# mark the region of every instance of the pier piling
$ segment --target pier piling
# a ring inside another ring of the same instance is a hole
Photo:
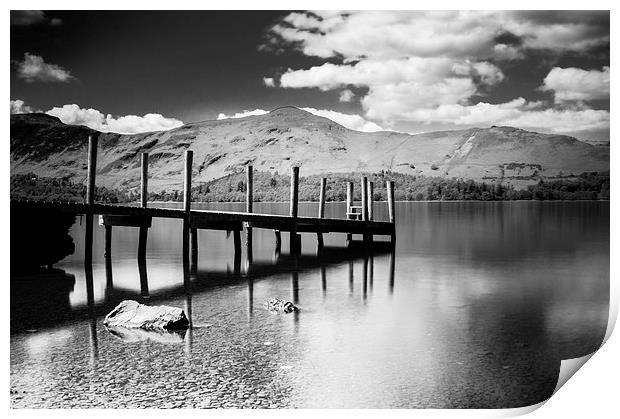
[[[346,199],[346,201],[345,218],[349,218],[348,214],[351,210],[351,208],[353,201],[353,197],[354,187],[353,182],[347,182]],[[348,243],[352,241],[352,235],[351,233],[347,233],[347,241]]]
[[[294,165],[291,169],[291,179],[290,202],[290,217],[292,218],[291,222],[290,241],[290,254],[297,254],[301,252],[301,244],[299,236],[297,233],[298,202],[299,180],[299,167]]]
[[[327,179],[322,177],[320,185],[319,205],[318,218],[324,218],[325,206],[326,183]],[[323,239],[323,235],[320,231],[317,234],[317,247],[320,252],[323,248],[324,244]]]
[[[253,213],[253,166],[249,164],[246,168],[246,213]],[[246,224],[246,251],[247,261],[248,265],[252,263],[253,258],[252,237],[252,228]]]

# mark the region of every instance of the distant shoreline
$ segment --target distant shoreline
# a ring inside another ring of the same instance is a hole
[[[575,199],[569,200],[551,199],[547,200],[527,199],[521,199],[519,200],[395,200],[395,202],[406,203],[453,203],[476,202],[611,202],[607,199]],[[192,204],[245,204],[245,201],[192,201]],[[290,203],[290,201],[253,201],[254,204],[267,204]],[[180,201],[148,201],[148,203],[159,204],[166,204],[173,203],[184,204]],[[313,203],[319,204],[319,201],[299,201],[300,204]],[[346,204],[346,201],[326,201],[326,204],[335,203],[339,203]],[[383,203],[387,204],[387,201],[373,201],[373,203]],[[358,199],[352,202],[360,202]]]

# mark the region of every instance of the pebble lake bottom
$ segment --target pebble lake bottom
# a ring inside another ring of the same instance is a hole
[[[396,209],[397,241],[395,254],[356,255],[328,262],[316,259],[316,236],[304,233],[300,263],[291,263],[285,239],[280,257],[275,256],[273,232],[254,229],[253,264],[244,263],[238,275],[233,272],[233,245],[225,232],[199,231],[198,269],[190,275],[190,288],[185,287],[181,248],[181,221],[155,219],[149,232],[146,270],[139,270],[136,260],[138,232],[133,228],[114,228],[111,265],[103,259],[103,227],[96,225],[92,273],[94,302],[88,305],[83,257],[84,224],[77,220],[71,231],[77,251],[54,267],[60,270],[43,278],[11,278],[10,395],[12,408],[507,408],[533,405],[549,397],[555,388],[561,360],[585,355],[599,348],[606,330],[609,304],[609,202],[522,202],[399,202]],[[194,326],[189,331],[162,335],[150,333],[114,334],[103,326],[104,315],[123,299],[185,308]],[[280,316],[267,311],[262,304],[273,297],[295,300],[301,311]],[[255,204],[254,212],[286,214],[287,204]],[[344,203],[327,203],[325,217],[344,217]],[[325,235],[325,246],[344,246],[345,235]],[[243,204],[209,204],[205,208],[243,211]],[[317,203],[300,203],[300,215],[316,214]],[[375,219],[388,219],[384,205],[375,202]],[[148,281],[148,297],[140,285]]]

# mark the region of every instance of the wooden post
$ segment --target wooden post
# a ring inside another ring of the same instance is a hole
[[[347,213],[350,212],[351,205],[352,207],[354,187],[353,182],[347,182],[346,207],[345,214],[345,218],[349,218],[348,217]],[[351,233],[347,233],[347,242],[351,242],[352,240],[352,235]]]
[[[362,202],[362,221],[369,221],[369,212],[368,205],[369,201],[368,192],[368,181],[367,177],[362,177],[362,194],[361,198]],[[372,240],[372,236],[365,231],[363,234],[363,239],[366,244],[369,244]],[[365,226],[363,230],[367,230],[367,226]]]
[[[388,211],[389,213],[389,220],[391,223],[395,223],[394,201],[394,184],[391,180],[386,182],[387,190]]]
[[[298,199],[299,177],[299,167],[293,166],[291,169],[291,178],[290,201],[290,215],[292,219],[292,222],[290,234],[290,250],[291,254],[296,254],[300,252],[299,245],[299,238],[297,232],[297,223],[296,219],[298,215]]]
[[[388,206],[389,220],[393,225],[391,236],[391,242],[394,246],[396,241],[395,230],[395,212],[394,189],[394,185],[393,181],[387,181],[387,194]]]
[[[368,220],[371,221],[373,220],[373,202],[374,184],[372,181],[368,181],[368,193],[367,197],[368,201],[367,205],[368,209]]]
[[[88,178],[87,183],[86,198],[87,204],[91,205],[94,203],[95,193],[96,164],[97,158],[97,137],[89,136],[88,138],[89,142],[88,151]]]
[[[347,217],[346,212],[347,214],[350,210],[351,205],[352,206],[353,199],[353,195],[354,187],[353,182],[347,182],[346,206],[345,217],[346,219]]]
[[[321,181],[320,186],[319,207],[318,218],[324,218],[325,206],[326,183],[327,179],[326,178],[322,178]]]
[[[362,192],[361,196],[362,206],[362,220],[367,222],[368,218],[368,200],[367,196],[368,192],[368,188],[367,177],[362,177],[361,188],[361,192]]]
[[[141,164],[141,207],[146,208],[148,200],[148,157],[149,157],[148,153],[142,153]]]
[[[320,186],[319,207],[318,218],[324,218],[325,206],[326,183],[327,179],[322,177],[321,181]],[[322,250],[324,245],[323,238],[323,233],[317,233],[317,237],[318,251]]]
[[[246,212],[251,213],[253,212],[253,166],[249,164],[246,168]]]
[[[92,263],[93,237],[93,216],[91,207],[94,203],[95,193],[96,163],[97,159],[97,137],[89,136],[88,138],[89,142],[88,149],[88,174],[86,196],[86,201],[89,206],[89,208],[86,214],[85,249],[85,265],[90,266]]]
[[[237,229],[233,231],[234,245],[234,260],[235,272],[237,275],[240,271],[241,259],[241,234],[240,230]]]
[[[246,212],[251,213],[253,212],[253,166],[249,164],[246,168]],[[249,269],[249,264],[251,264],[253,259],[252,238],[252,228],[246,225],[246,252],[248,267]]]
[[[191,209],[191,191],[192,175],[193,155],[193,151],[189,150],[185,150],[185,167],[184,190],[184,209],[188,214]]]

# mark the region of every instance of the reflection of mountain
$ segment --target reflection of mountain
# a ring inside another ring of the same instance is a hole
[[[539,176],[557,176],[609,170],[609,147],[594,146],[567,136],[536,133],[510,127],[497,127],[426,133],[413,135],[394,132],[367,133],[350,130],[332,121],[292,107],[283,107],[264,115],[237,119],[191,123],[169,131],[127,135],[97,132],[84,127],[64,125],[56,118],[40,114],[11,115],[11,174],[35,173],[40,176],[57,177],[73,177],[78,182],[83,182],[85,174],[87,135],[99,135],[100,152],[97,182],[102,186],[124,189],[139,186],[140,177],[139,152],[150,152],[149,185],[153,191],[182,189],[183,152],[190,147],[194,152],[195,171],[194,180],[197,184],[237,172],[250,161],[257,171],[287,173],[292,163],[301,164],[303,175],[321,174],[327,169],[335,173],[392,171],[414,175],[521,181],[535,179]]]
[[[36,210],[21,209],[17,211],[11,211],[10,218],[10,246],[11,274],[36,271],[42,266],[49,266],[61,260],[74,252],[75,246],[72,238],[68,233],[75,220],[75,215],[60,212],[48,211],[44,214]]]

